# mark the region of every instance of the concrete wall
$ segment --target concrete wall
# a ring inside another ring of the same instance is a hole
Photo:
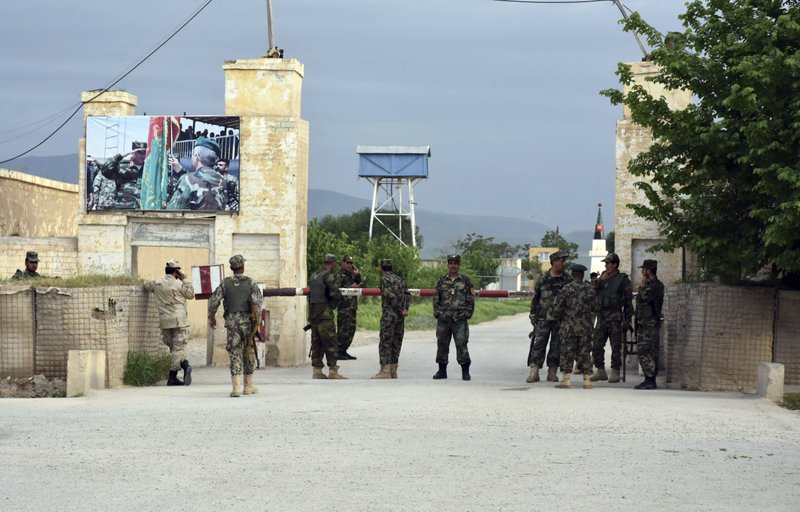
[[[79,211],[75,204],[79,199],[78,186],[5,169],[0,169],[0,236],[41,237],[76,237],[76,217]]]
[[[775,362],[785,364],[785,380],[786,384],[800,384],[800,320],[798,316],[800,301],[800,291],[780,291],[777,295],[773,289],[757,287],[737,287],[703,283],[699,284],[681,284],[667,288],[664,311],[665,322],[662,326],[662,354],[668,382],[686,389],[701,390],[745,390],[757,387],[758,364],[762,362]]]
[[[634,184],[638,181],[647,181],[647,178],[632,176],[628,171],[629,162],[640,153],[647,150],[652,142],[651,133],[646,129],[631,122],[629,107],[623,107],[623,118],[616,124],[615,221],[615,251],[621,259],[620,270],[636,277],[640,274],[638,267],[644,259],[657,259],[659,263],[659,278],[668,285],[681,279],[684,256],[681,250],[670,254],[644,252],[649,248],[660,242],[661,238],[657,224],[637,217],[627,204],[648,204],[645,196]],[[691,92],[680,90],[668,90],[644,79],[658,75],[658,68],[653,62],[634,62],[629,64],[634,75],[635,84],[644,86],[646,90],[656,97],[662,96],[666,98],[671,109],[682,109],[689,105],[691,98]],[[690,256],[687,263],[692,264],[694,259]],[[626,94],[630,87],[625,86]]]
[[[38,272],[45,276],[71,277],[77,275],[78,265],[77,238],[50,237],[46,238],[40,237],[28,237],[0,236],[0,279],[10,278],[17,269],[25,270],[24,262],[26,251],[33,250],[38,251],[39,259]]]

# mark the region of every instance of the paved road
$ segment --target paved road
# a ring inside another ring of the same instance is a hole
[[[524,315],[472,328],[473,381],[433,381],[435,347],[431,333],[409,333],[402,354],[398,381],[368,380],[378,369],[374,335],[360,336],[360,344],[352,350],[360,359],[341,363],[348,381],[312,381],[310,366],[258,371],[259,395],[230,399],[227,368],[197,368],[192,387],[119,388],[72,399],[6,399],[0,402],[0,511],[292,510],[303,511],[552,511],[556,510],[675,511],[796,511],[800,509],[800,416],[764,400],[736,393],[701,393],[676,390],[634,391],[632,378],[627,385],[602,385],[592,390],[558,390],[548,383],[525,385],[528,324]]]

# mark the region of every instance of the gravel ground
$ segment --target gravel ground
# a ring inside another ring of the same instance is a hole
[[[360,359],[341,363],[347,381],[312,381],[310,366],[257,371],[258,395],[230,399],[228,368],[196,368],[192,387],[117,388],[74,399],[4,399],[0,404],[0,511],[166,510],[439,511],[667,510],[672,511],[798,511],[800,505],[800,415],[746,394],[689,392],[679,390],[635,391],[636,377],[621,385],[601,384],[594,389],[554,389],[551,383],[525,384],[528,324],[525,314],[472,327],[473,381],[463,382],[457,365],[450,363],[451,379],[433,382],[435,347],[432,333],[407,333],[397,381],[368,380],[378,369],[375,333],[360,333],[352,352]]]

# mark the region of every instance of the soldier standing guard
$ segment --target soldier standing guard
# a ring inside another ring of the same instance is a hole
[[[258,322],[262,301],[262,293],[254,280],[244,275],[245,257],[235,254],[229,261],[233,276],[225,278],[214,291],[208,302],[208,319],[210,327],[216,328],[216,312],[221,302],[224,302],[224,315],[227,338],[226,348],[230,357],[230,369],[232,385],[231,397],[237,397],[241,394],[248,395],[256,393],[257,389],[253,384],[253,374],[255,367],[255,346],[251,347],[245,346],[252,335],[253,329],[258,329]],[[242,392],[241,374],[244,373],[244,388]]]
[[[474,288],[469,278],[459,272],[461,255],[449,255],[447,258],[448,272],[437,281],[435,293],[433,297],[433,314],[437,321],[436,335],[437,339],[437,352],[436,359],[439,369],[432,379],[446,379],[450,340],[452,336],[455,343],[457,362],[462,366],[462,380],[472,380],[469,371],[471,360],[468,349],[469,334],[468,319],[472,317],[474,310]]]
[[[149,281],[144,283],[144,290],[154,293],[158,302],[159,318],[159,324],[162,335],[162,343],[169,347],[171,358],[168,386],[183,385],[190,386],[192,368],[185,356],[185,349],[188,341],[189,331],[189,323],[185,300],[194,298],[194,291],[191,282],[185,281],[185,277],[177,260],[168,260],[165,266],[165,276],[157,281]],[[177,378],[177,372],[183,368],[183,382]]]
[[[382,311],[380,322],[379,358],[382,369],[372,379],[396,379],[400,353],[404,334],[404,321],[408,313],[410,301],[410,294],[404,280],[393,272],[393,265],[391,259],[384,259],[380,262],[382,273],[380,284]]]
[[[15,280],[32,279],[41,278],[42,276],[37,272],[39,260],[37,251],[27,251],[25,259],[25,271],[17,269],[15,273],[11,278]]]
[[[545,360],[545,351],[549,341],[550,345],[546,360],[548,367],[547,381],[557,382],[557,370],[560,363],[560,343],[558,322],[548,319],[548,313],[561,289],[573,280],[565,271],[567,256],[558,250],[550,255],[551,268],[537,278],[534,288],[534,295],[532,299],[529,317],[534,329],[531,338],[531,342],[527,361],[531,371],[525,382],[532,383],[539,382],[539,371]]]
[[[323,268],[315,272],[311,277],[309,284],[310,292],[308,296],[308,312],[311,329],[311,358],[313,370],[312,379],[347,379],[339,374],[337,365],[338,347],[336,337],[336,330],[333,320],[333,311],[342,297],[332,271],[336,263],[336,256],[328,253],[324,258]],[[327,360],[329,371],[327,377],[323,372],[323,353]]]
[[[657,260],[647,259],[640,267],[642,271],[642,277],[636,300],[636,309],[635,313],[636,321],[637,355],[646,380],[633,388],[635,389],[657,389],[656,380],[659,349],[661,315],[662,311],[664,292],[664,287],[657,277]]]
[[[583,389],[589,389],[593,387],[591,380],[591,371],[592,325],[594,317],[595,291],[590,283],[584,282],[586,267],[576,263],[572,268],[571,275],[573,281],[563,287],[556,297],[553,305],[548,312],[548,318],[559,322],[560,350],[560,368],[562,372],[562,381],[554,386],[558,388],[567,388],[571,387],[570,381],[573,362],[577,361],[577,367],[583,375]]]
[[[594,283],[595,290],[597,297],[597,323],[594,330],[592,356],[597,370],[591,378],[592,381],[603,381],[607,380],[611,383],[618,383],[620,379],[619,372],[622,363],[622,349],[624,330],[630,328],[633,313],[631,283],[627,275],[619,271],[620,260],[617,254],[609,253],[603,260],[606,268]],[[611,342],[611,367],[610,374],[606,374],[605,367],[605,347],[607,338]]]
[[[338,360],[353,360],[358,359],[354,356],[350,355],[347,351],[351,344],[356,330],[358,302],[358,297],[343,296],[337,306],[337,326]],[[354,264],[352,256],[346,255],[342,260],[340,269],[336,272],[335,277],[337,284],[339,288],[360,288],[363,282],[360,273]]]

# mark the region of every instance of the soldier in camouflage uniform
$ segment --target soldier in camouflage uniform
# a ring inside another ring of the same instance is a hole
[[[657,389],[656,381],[660,336],[660,326],[664,295],[664,287],[657,277],[657,261],[647,259],[640,267],[642,271],[642,277],[638,293],[636,297],[636,308],[635,312],[636,322],[637,350],[638,358],[646,380],[633,388],[638,389]]]
[[[92,183],[93,197],[93,201],[92,205],[94,210],[104,210],[113,209],[115,205],[116,187],[115,182],[107,178],[101,173],[98,172]]]
[[[352,296],[343,296],[339,302],[337,308],[337,326],[338,360],[354,360],[358,358],[351,355],[347,352],[352,342],[356,330],[358,302],[358,297]],[[352,256],[346,255],[342,260],[340,268],[334,276],[339,288],[360,288],[362,285],[362,279],[359,270],[354,266]]]
[[[469,332],[468,319],[472,317],[474,310],[474,288],[469,278],[459,272],[461,255],[449,255],[447,258],[448,272],[437,281],[436,288],[433,298],[433,313],[437,321],[436,335],[437,339],[437,352],[436,359],[439,369],[432,379],[446,379],[449,354],[449,348],[451,337],[455,341],[457,362],[462,366],[462,380],[472,380],[469,371],[471,360],[468,350]]]
[[[180,263],[176,260],[168,260],[165,266],[165,274],[163,278],[157,281],[146,281],[143,286],[146,291],[154,293],[157,300],[162,343],[170,348],[171,362],[167,386],[190,385],[192,368],[187,359],[185,351],[189,335],[189,321],[186,306],[186,300],[195,298],[192,283],[185,280],[186,276],[181,271]],[[177,378],[177,372],[183,368],[183,382]]]
[[[213,167],[216,163],[220,154],[220,147],[216,141],[209,138],[201,137],[196,140],[191,159],[193,170],[179,178],[175,191],[168,204],[166,209],[177,210],[209,210],[224,211],[227,203],[226,186],[226,181]],[[169,162],[174,173],[179,173],[181,168],[180,162],[173,158]]]
[[[548,367],[548,381],[556,382],[558,380],[556,372],[560,363],[560,342],[558,322],[548,319],[548,313],[561,289],[573,280],[565,271],[567,257],[560,250],[550,255],[551,268],[537,278],[534,288],[534,295],[532,299],[529,317],[534,330],[531,337],[531,342],[527,361],[531,371],[525,382],[532,383],[539,381],[539,371],[545,360],[545,352],[549,340],[550,346],[546,359]]]
[[[132,142],[132,151],[124,154],[117,154],[101,166],[100,172],[105,178],[114,182],[115,186],[115,193],[111,208],[118,209],[141,209],[140,199],[143,170],[146,155],[147,143],[143,142]]]
[[[213,169],[221,174],[225,181],[225,186],[227,202],[225,209],[227,211],[239,211],[239,181],[237,177],[229,173],[230,160],[223,158],[218,160]]]
[[[229,353],[232,388],[231,397],[237,397],[241,394],[249,395],[257,392],[257,388],[253,385],[253,374],[255,367],[255,342],[250,346],[246,345],[251,337],[253,329],[257,329],[262,301],[262,293],[254,280],[244,275],[246,259],[240,255],[234,255],[229,261],[233,276],[225,278],[215,290],[209,300],[208,307],[209,326],[216,328],[216,313],[221,301],[224,305],[224,316],[227,333],[226,349]],[[244,389],[242,390],[242,373],[244,373]]]
[[[408,313],[410,302],[410,294],[404,280],[393,272],[393,265],[391,259],[383,259],[381,263],[382,276],[380,283],[382,306],[380,326],[379,356],[381,367],[381,371],[372,378],[375,379],[384,379],[397,378],[397,370],[404,332],[404,321]]]
[[[347,379],[338,372],[339,368],[337,364],[338,348],[336,337],[336,330],[333,319],[333,312],[341,298],[341,293],[332,272],[336,264],[336,256],[328,253],[324,258],[323,268],[315,272],[311,277],[309,283],[310,292],[308,296],[308,310],[311,333],[311,358],[313,370],[312,379]],[[327,377],[323,372],[323,354],[326,358],[329,370]]]
[[[592,381],[603,381],[608,380],[611,384],[620,382],[619,371],[622,363],[622,349],[624,330],[630,328],[633,311],[631,285],[629,278],[626,274],[619,272],[620,259],[616,253],[610,253],[603,259],[606,269],[594,283],[597,300],[597,323],[594,330],[592,356],[597,370],[591,378]],[[612,353],[610,374],[606,375],[605,366],[605,347],[607,339],[610,339]]]
[[[577,362],[577,366],[583,375],[583,388],[588,389],[593,387],[590,379],[591,371],[592,325],[594,318],[595,292],[591,284],[583,281],[586,269],[584,265],[574,264],[571,271],[572,282],[566,284],[558,294],[552,306],[548,312],[548,319],[559,323],[560,349],[560,368],[562,372],[562,381],[554,387],[569,388],[573,362]]]
[[[38,252],[34,251],[27,251],[25,259],[25,271],[17,269],[11,279],[18,280],[43,278],[37,271],[39,261],[38,256]]]

